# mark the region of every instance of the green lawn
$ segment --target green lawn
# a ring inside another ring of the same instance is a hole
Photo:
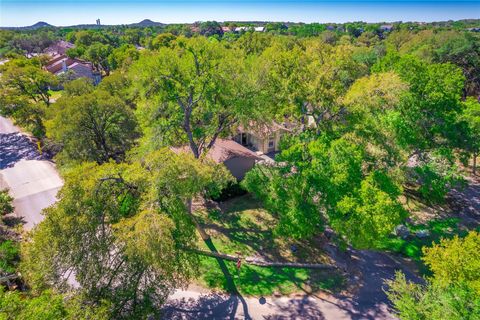
[[[415,261],[420,263],[423,255],[422,252],[422,248],[426,246],[429,247],[434,243],[438,243],[441,238],[450,238],[455,235],[464,236],[468,231],[458,229],[459,218],[452,217],[450,218],[432,220],[424,224],[407,224],[407,226],[411,231],[412,234],[419,230],[427,230],[430,232],[430,236],[421,239],[413,235],[405,239],[393,236],[386,241],[377,244],[377,248],[379,249],[398,253],[410,258]],[[425,272],[427,271],[422,264],[418,264],[421,266],[421,271]]]
[[[62,96],[62,92],[61,90],[57,91],[49,90],[50,98],[52,100],[56,100]]]
[[[276,221],[274,217],[261,207],[259,203],[248,194],[220,204],[220,208],[211,209],[198,215],[202,224],[211,236],[215,248],[220,252],[236,255],[261,257],[271,261],[292,261],[316,263],[328,263],[327,257],[314,242],[305,242],[293,241],[275,236],[273,231]],[[228,270],[238,290],[243,294],[256,296],[278,294],[286,295],[295,292],[305,291],[309,292],[321,290],[334,291],[342,289],[343,279],[339,274],[329,271],[294,268],[278,268],[251,266],[244,263],[238,271],[235,262],[225,261]],[[202,257],[201,259],[199,283],[205,286],[224,290],[228,289],[227,281],[216,259],[209,257]],[[201,240],[198,245],[205,250],[209,249]],[[291,251],[291,245],[295,245],[297,249],[295,253]]]

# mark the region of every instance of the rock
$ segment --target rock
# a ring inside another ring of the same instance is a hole
[[[407,226],[403,225],[397,225],[399,226],[395,227],[395,234],[403,239],[407,238],[410,234],[410,231]]]
[[[426,238],[430,236],[430,231],[428,230],[419,230],[415,232],[415,236],[418,238],[422,239]]]

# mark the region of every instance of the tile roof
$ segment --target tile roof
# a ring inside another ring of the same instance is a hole
[[[256,153],[248,149],[236,142],[232,140],[224,139],[217,139],[215,143],[211,149],[207,152],[207,157],[211,159],[217,163],[222,163],[226,161],[236,157],[251,158],[257,160],[263,160]],[[181,147],[171,148],[175,153],[184,152],[191,152],[188,146]]]

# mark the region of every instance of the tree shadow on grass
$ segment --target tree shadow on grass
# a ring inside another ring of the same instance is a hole
[[[247,303],[238,290],[236,286],[232,276],[228,269],[227,265],[226,265],[224,260],[220,258],[215,258],[225,278],[228,292],[232,294],[232,298],[233,297],[241,302],[243,310],[244,318],[248,320],[252,318],[249,315]],[[219,253],[218,252],[210,237],[209,239],[205,240],[204,241],[207,246],[211,252]],[[236,311],[236,306],[238,305],[238,301],[237,301],[233,310],[232,315],[232,319],[234,319]]]

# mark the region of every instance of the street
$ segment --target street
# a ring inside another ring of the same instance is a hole
[[[41,155],[36,151],[36,145],[29,140],[28,137],[20,133],[18,128],[13,125],[10,120],[0,117],[0,188],[8,188],[14,199],[15,212],[18,217],[23,219],[25,229],[30,230],[43,219],[42,210],[55,202],[57,192],[64,184],[53,163],[47,160],[43,160]]]

